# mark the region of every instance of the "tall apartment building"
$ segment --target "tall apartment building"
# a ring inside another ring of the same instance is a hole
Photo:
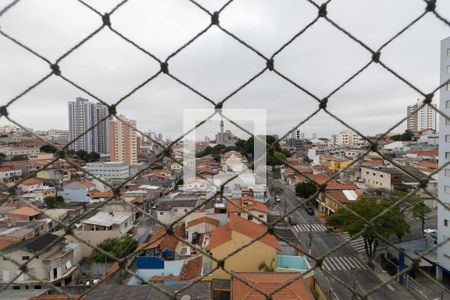
[[[107,107],[100,103],[93,103],[86,99],[77,96],[76,101],[70,101],[68,105],[69,119],[69,140],[72,141],[102,119],[107,116],[108,112]],[[90,152],[94,151],[100,153],[104,154],[108,153],[108,141],[107,143],[108,135],[108,120],[100,122],[98,126],[88,132],[71,144],[69,148],[76,151],[83,150]]]
[[[439,129],[439,162],[440,166],[444,165],[450,158],[450,126],[449,121],[444,118],[440,118]],[[442,243],[450,238],[450,210],[442,205],[438,204],[438,218],[437,222],[438,238],[438,243]],[[440,79],[441,83],[445,82],[450,79],[450,37],[448,37],[441,41],[441,56]],[[438,193],[439,199],[449,206],[450,206],[450,166],[448,166],[439,172],[439,182]],[[448,242],[437,249],[437,254],[438,265],[436,269],[436,275],[438,279],[442,279],[443,269],[450,271],[450,241],[446,241]],[[450,84],[448,84],[440,89],[440,108],[445,114],[450,115]]]
[[[137,132],[130,126],[136,127],[136,121],[127,118],[123,116],[118,117],[125,122],[123,122],[117,119],[109,121],[109,139],[110,161],[127,162],[129,165],[137,163],[138,145],[138,139]]]
[[[344,146],[349,145],[347,146],[356,145],[361,145],[365,143],[365,141],[361,136],[354,132],[349,130],[343,130],[337,134],[331,135],[330,142],[331,145],[335,145]]]
[[[434,109],[427,105],[420,109],[417,113],[413,114],[419,107],[421,104],[419,100],[417,103],[413,105],[407,106],[407,129],[416,132],[422,130],[429,129],[436,130],[436,113]]]
[[[418,114],[414,114],[415,110],[417,110],[419,106],[417,103],[416,104],[407,106],[407,117],[408,115],[407,122],[407,130],[412,130],[410,131],[417,132],[418,130]]]

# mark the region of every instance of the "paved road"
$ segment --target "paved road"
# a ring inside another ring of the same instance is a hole
[[[347,245],[327,255],[323,265],[325,269],[335,275],[344,282],[349,285],[364,293],[382,282],[365,264],[361,257],[352,245]],[[311,249],[311,254],[315,257],[319,257],[327,253],[332,249],[345,241],[344,237],[335,233],[327,233],[325,228],[321,223],[317,215],[317,210],[315,216],[308,215],[302,207],[293,213],[292,216],[299,223],[291,228],[307,250]],[[322,271],[316,270],[315,272],[321,285],[332,287],[332,294],[339,299],[352,299],[352,294],[350,290]],[[277,180],[271,180],[270,184],[276,185],[281,187],[285,190],[281,197],[280,212],[291,211],[299,204],[299,200],[288,186]],[[395,291],[394,286],[390,285],[382,288],[371,294],[371,299],[387,300],[391,299],[395,300],[399,299],[399,291]],[[405,299],[403,294],[401,299]]]

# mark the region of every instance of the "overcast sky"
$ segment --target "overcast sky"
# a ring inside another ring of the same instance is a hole
[[[323,97],[372,59],[370,53],[322,19],[314,25],[275,58],[275,68],[319,97]],[[59,63],[62,73],[108,103],[113,103],[157,71],[160,65],[106,28]],[[214,27],[168,62],[170,72],[216,102],[220,100],[265,67],[265,61],[218,29]],[[101,25],[101,18],[75,0],[23,0],[0,18],[0,29],[52,61]],[[210,21],[210,17],[187,0],[131,0],[115,12],[111,18],[112,26],[162,60],[206,27]],[[405,115],[407,105],[415,102],[420,95],[378,65],[371,65],[368,69],[329,99],[329,109],[365,134],[372,134],[384,131]],[[226,8],[220,16],[220,24],[268,57],[317,15],[317,10],[305,0],[236,0]],[[183,108],[210,108],[211,104],[163,74],[148,84],[118,106],[118,113],[137,120],[139,130],[160,132],[167,136],[176,137],[182,133]],[[439,65],[440,41],[450,35],[450,28],[430,13],[382,51],[381,58],[386,64],[424,91],[429,92],[439,85]],[[378,47],[424,11],[425,3],[420,0],[335,0],[328,6],[328,16],[374,49]],[[268,133],[283,134],[316,110],[317,102],[275,74],[267,71],[262,76],[227,101],[224,108],[266,108]],[[68,128],[67,102],[85,94],[56,77],[52,77],[10,106],[9,111],[12,118],[25,126],[37,129]],[[0,102],[4,104],[49,71],[48,65],[0,35]],[[324,113],[320,113],[300,128],[309,137],[313,132],[320,136],[327,136],[342,129],[342,125]],[[118,1],[93,0],[86,1],[101,12],[109,11]],[[445,18],[450,19],[450,1],[438,1],[438,10]],[[211,11],[218,9],[225,1],[204,0],[199,2]],[[219,124],[215,123],[200,133],[212,136]],[[0,9],[12,1],[2,0]],[[239,135],[239,130],[226,126]],[[405,130],[405,124],[397,130]]]

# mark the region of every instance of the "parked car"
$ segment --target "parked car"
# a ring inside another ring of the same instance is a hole
[[[305,210],[309,215],[314,215],[314,212],[313,208],[309,207],[306,207]]]
[[[290,225],[294,226],[298,224],[296,220],[295,220],[293,216],[289,216],[288,219]]]

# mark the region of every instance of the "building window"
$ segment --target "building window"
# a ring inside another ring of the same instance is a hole
[[[445,186],[444,192],[447,194],[450,194],[450,186]]]
[[[448,220],[446,219],[444,219],[444,226],[447,227],[448,225]]]
[[[163,212],[159,212],[159,215],[163,215],[165,213]]]
[[[445,169],[445,175],[446,177],[450,177],[450,169]]]
[[[28,260],[29,260],[29,256],[22,256],[22,260],[25,260],[23,261]]]
[[[450,159],[450,152],[445,152],[445,159]]]
[[[450,48],[448,48],[447,51],[447,56],[450,56]]]
[[[450,65],[448,65],[447,68],[447,72],[449,75],[450,71]]]
[[[249,215],[248,215],[247,219],[249,220],[253,220],[253,216]]]
[[[450,83],[446,85],[446,90],[449,91],[450,91]]]

